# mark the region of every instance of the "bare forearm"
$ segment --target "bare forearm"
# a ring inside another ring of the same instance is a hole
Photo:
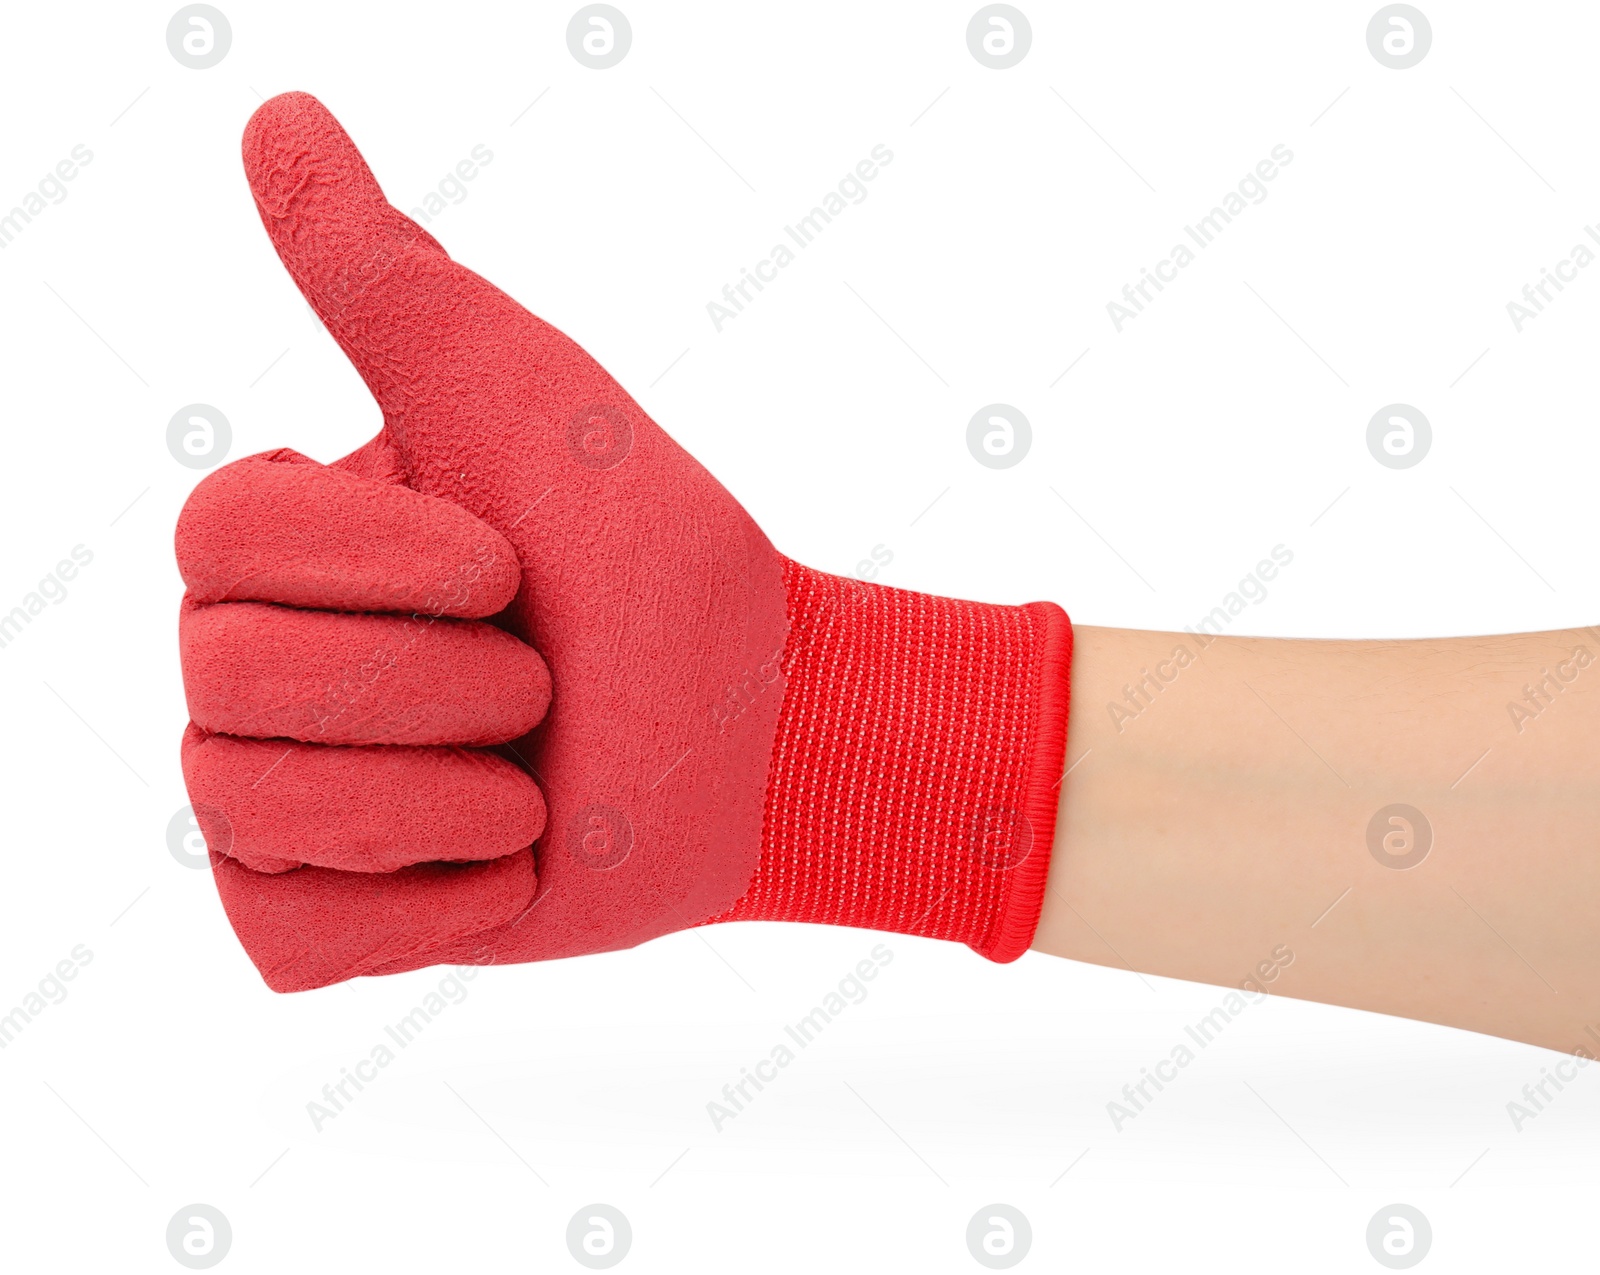
[[[1233,987],[1251,980],[1266,991],[1448,1024],[1565,1050],[1600,1052],[1600,646],[1592,630],[1411,642],[1327,642],[1237,638],[1079,627],[1074,662],[1068,757],[1049,890],[1034,948],[1056,955]]]

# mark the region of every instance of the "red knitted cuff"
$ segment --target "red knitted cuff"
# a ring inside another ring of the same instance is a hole
[[[1038,921],[1047,877],[1066,738],[1072,634],[1066,613],[1051,603],[1006,607],[942,598],[836,577],[786,561],[785,576],[790,632],[783,659],[785,690],[766,791],[760,864],[745,896],[718,920],[784,920],[860,927],[962,941],[993,961],[1012,961],[1029,947]]]

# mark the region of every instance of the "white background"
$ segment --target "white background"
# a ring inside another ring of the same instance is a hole
[[[996,1200],[1023,1210],[1035,1236],[1023,1270],[1377,1271],[1363,1237],[1374,1211],[1398,1200],[1425,1211],[1435,1235],[1424,1270],[1547,1269],[1591,1259],[1600,1067],[1516,1132],[1505,1106],[1558,1055],[1463,1032],[1276,998],[1251,1009],[1121,1133],[1105,1106],[1217,1002],[1217,990],[1031,955],[998,968],[957,947],[901,938],[871,992],[720,1133],[705,1106],[819,1000],[880,936],[750,924],[673,936],[628,953],[488,971],[340,1116],[315,1131],[305,1106],[440,980],[432,970],[281,997],[266,990],[229,930],[208,875],[175,862],[164,830],[184,803],[172,526],[197,472],[167,453],[166,422],[185,403],[215,404],[233,425],[232,458],[283,444],[332,460],[376,432],[377,409],[273,256],[240,173],[238,136],[264,94],[313,91],[342,119],[395,204],[410,209],[480,143],[495,157],[430,228],[452,253],[578,339],[741,499],[786,554],[842,574],[882,545],[887,583],[998,601],[1059,599],[1078,622],[1176,629],[1195,622],[1277,543],[1295,560],[1234,630],[1286,636],[1426,636],[1575,626],[1596,621],[1594,332],[1600,320],[1600,266],[1585,272],[1519,334],[1505,307],[1600,220],[1594,7],[1424,3],[1434,46],[1411,70],[1380,66],[1364,39],[1376,3],[1023,5],[1034,44],[1013,70],[981,67],[964,40],[976,3],[685,5],[623,0],[634,44],[615,69],[587,70],[567,50],[568,5],[220,3],[234,43],[214,69],[180,66],[164,43],[172,4],[8,5],[0,57],[0,209],[11,207],[80,142],[94,159],[0,254],[0,343],[6,458],[0,612],[17,604],[79,543],[94,560],[0,655],[5,831],[0,1013],[81,943],[93,960],[0,1054],[0,1258],[8,1270],[178,1271],[163,1234],[179,1206],[204,1201],[232,1222],[227,1271],[578,1271],[563,1238],[573,1211],[598,1200],[623,1210],[635,1234],[623,1271],[979,1271],[963,1241],[968,1218]],[[705,306],[879,142],[895,155],[869,191],[719,334]],[[1280,142],[1294,162],[1120,335],[1105,306]],[[1026,413],[1035,441],[1021,465],[991,471],[965,450],[968,417],[997,400]],[[1421,465],[1391,471],[1366,451],[1367,419],[1394,401],[1426,413],[1435,441]]]

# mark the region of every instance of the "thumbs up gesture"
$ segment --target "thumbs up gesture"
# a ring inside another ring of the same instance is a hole
[[[958,938],[1001,960],[1021,953],[1038,919],[1064,738],[1070,625],[1055,606],[985,607],[836,579],[784,559],[729,493],[672,440],[582,348],[450,257],[430,235],[389,205],[353,143],[316,98],[288,93],[262,105],[244,132],[244,165],[262,222],[284,265],[380,403],[384,427],[365,447],[327,466],[285,448],[224,466],[198,485],[179,519],[175,548],[186,587],[179,639],[191,722],[182,745],[185,776],[230,922],[269,985],[284,992],[440,962],[529,961],[619,948],[714,919],[822,920]]]

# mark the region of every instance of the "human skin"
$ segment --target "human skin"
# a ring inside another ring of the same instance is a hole
[[[1049,884],[1033,949],[1057,956],[1235,988],[1240,986],[1459,1027],[1573,1053],[1600,1052],[1600,629],[1412,641],[1308,641],[1196,635],[1076,626],[1068,746]],[[1379,820],[1379,850],[1369,850],[1369,823],[1395,802],[1416,808],[1432,829],[1432,845],[1418,864],[1397,868],[1395,852],[1416,851],[1418,828]],[[1162,663],[1169,682],[1152,677],[1130,702],[1125,691]],[[1171,660],[1178,647],[1194,658],[1181,669]]]

